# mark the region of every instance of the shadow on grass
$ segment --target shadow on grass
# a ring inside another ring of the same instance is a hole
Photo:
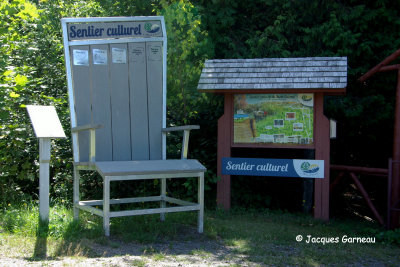
[[[38,222],[38,226],[36,234],[36,239],[34,251],[33,255],[31,260],[42,260],[47,258],[47,239],[49,235],[49,221],[47,220],[42,220],[39,215]]]
[[[58,244],[54,253],[55,256],[77,256],[92,257],[96,257],[97,255],[93,253],[91,249],[87,245],[85,240],[94,239],[102,234],[102,230],[101,226],[97,226],[97,224],[89,229],[84,227],[80,224],[79,220],[72,220],[67,226],[64,231],[62,241]]]

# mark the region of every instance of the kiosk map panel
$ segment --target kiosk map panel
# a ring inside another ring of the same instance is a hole
[[[313,94],[236,94],[234,97],[234,143],[259,143],[282,144],[294,144],[305,145],[313,143],[313,122],[314,118],[313,109]]]

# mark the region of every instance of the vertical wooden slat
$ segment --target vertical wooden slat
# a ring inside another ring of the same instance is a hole
[[[217,204],[222,207],[226,210],[229,210],[231,206],[231,185],[230,187],[231,179],[231,175],[222,175],[222,157],[230,157],[231,153],[231,126],[233,119],[233,95],[229,94],[225,94],[224,107],[224,114],[218,121],[218,131],[217,164],[217,173],[221,178],[221,180],[217,182]]]
[[[127,49],[128,48],[126,44],[111,44],[110,47],[111,56],[110,67],[110,80],[112,123],[113,154],[113,160],[118,161],[131,160],[131,146],[130,123],[130,106],[129,101],[130,97],[129,92],[129,87]]]
[[[198,213],[198,231],[199,233],[203,233],[204,227],[204,173],[201,173],[198,181],[198,202],[200,207]]]
[[[78,206],[80,199],[80,192],[79,188],[80,184],[80,177],[79,170],[74,165],[74,172],[73,191],[73,204],[74,220],[78,220],[79,218],[79,210]]]
[[[314,217],[325,220],[329,220],[329,189],[330,181],[329,177],[330,163],[330,149],[329,120],[324,116],[323,111],[323,104],[324,98],[323,93],[316,93],[314,96],[315,120],[314,138],[315,144],[315,159],[324,160],[325,165],[324,168],[325,173],[324,175],[324,179],[315,179],[315,191],[314,198],[315,204],[314,213]]]
[[[103,179],[103,227],[105,235],[105,236],[109,236],[110,234],[110,177],[105,176]]]
[[[77,126],[90,124],[92,122],[91,113],[91,94],[90,90],[91,86],[89,76],[90,78],[89,59],[89,46],[75,46],[70,49],[70,54],[72,55],[71,62],[72,76],[74,92],[74,99],[76,115]],[[83,162],[89,160],[89,132],[82,132],[78,134],[79,161]],[[83,51],[87,51],[88,55],[87,64],[82,64],[85,62],[81,61],[77,62],[75,59],[79,57],[76,53]],[[75,49],[77,52],[73,53]]]
[[[161,181],[160,196],[161,194],[160,208],[164,208],[166,207],[166,203],[165,199],[166,195],[166,178],[162,178]],[[165,221],[165,213],[160,213],[160,219],[161,221]]]
[[[132,155],[132,160],[149,160],[149,127],[147,83],[146,52],[146,48],[145,43],[129,43],[129,82],[130,86],[131,124]]]
[[[163,93],[162,89],[163,75],[163,67],[162,63],[163,57],[163,51],[162,42],[148,42],[146,45],[147,71],[148,97],[149,126],[149,128],[150,160],[162,159],[162,133],[161,135],[163,112]]]
[[[183,137],[182,146],[181,155],[181,159],[187,159],[188,155],[189,139],[190,130],[184,130]]]
[[[400,200],[400,69],[398,69],[397,74],[396,98],[395,101],[394,127],[393,148],[393,154],[392,177],[391,192],[388,193],[391,195],[391,206],[394,207]],[[391,212],[391,228],[399,228],[400,224],[400,215],[399,211],[393,210]],[[394,53],[397,57],[399,56],[398,52],[400,49]]]
[[[92,103],[93,123],[96,124],[102,125],[102,128],[96,130],[96,161],[108,161],[112,160],[112,144],[111,121],[110,91],[109,84],[109,73],[110,53],[108,45],[92,45],[90,48],[91,53],[90,57],[91,63],[91,69],[90,78],[92,82]],[[106,56],[106,60],[104,63],[102,56]]]
[[[49,191],[50,183],[49,185],[50,173],[50,164],[51,138],[39,138],[39,160],[40,164],[39,171],[40,175],[39,180],[40,178],[39,184],[40,182],[39,189],[39,208],[40,218],[42,222],[48,222],[49,218]]]

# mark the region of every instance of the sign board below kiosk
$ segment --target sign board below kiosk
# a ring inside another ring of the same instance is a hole
[[[222,174],[227,175],[237,175],[260,176],[294,177],[303,178],[324,178],[324,160],[293,159],[278,159],[256,158],[235,158],[227,157],[222,159]]]

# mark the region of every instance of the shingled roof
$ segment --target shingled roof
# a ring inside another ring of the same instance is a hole
[[[206,61],[198,85],[198,90],[204,92],[215,92],[236,91],[250,90],[265,91],[284,91],[288,89],[295,91],[300,88],[302,91],[329,92],[344,92],[347,84],[347,57],[310,57],[308,58],[273,58],[251,59],[215,59]]]

